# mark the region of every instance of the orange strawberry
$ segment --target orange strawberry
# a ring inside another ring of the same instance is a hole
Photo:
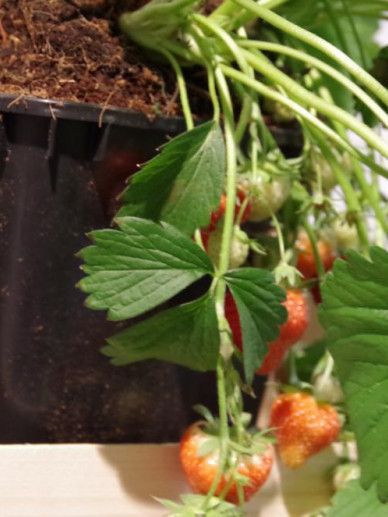
[[[296,243],[296,247],[298,251],[296,267],[302,274],[305,279],[310,279],[318,277],[318,273],[312,246],[307,234],[304,233],[300,234]],[[321,239],[317,241],[318,252],[320,257],[325,271],[329,270],[332,268],[336,255],[331,244],[325,240]]]
[[[219,466],[219,450],[203,455],[199,454],[199,449],[204,442],[210,437],[203,428],[202,423],[195,423],[188,428],[181,439],[180,446],[180,458],[181,464],[190,485],[195,492],[205,494],[209,491],[218,472]],[[241,475],[247,478],[248,482],[243,487],[245,500],[249,500],[266,481],[270,473],[273,462],[273,446],[267,442],[263,446],[263,451],[254,453],[251,455],[242,455],[238,463],[237,472]],[[236,482],[232,482],[226,494],[225,499],[231,502],[238,503],[238,495]],[[220,494],[228,483],[229,479],[229,473],[225,472],[222,476],[215,492],[216,496]]]
[[[341,426],[338,414],[330,404],[319,404],[310,394],[299,392],[279,395],[272,406],[270,426],[274,428],[280,454],[282,460],[289,468],[298,468],[311,456],[317,453],[332,443],[338,436]]]

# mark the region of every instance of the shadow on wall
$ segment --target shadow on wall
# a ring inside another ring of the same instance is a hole
[[[138,511],[137,515],[151,516],[166,514],[161,505],[153,497],[178,500],[180,494],[188,493],[190,490],[184,479],[179,462],[178,445],[173,444],[163,445],[148,444],[146,445],[102,445],[98,447],[98,452],[109,465],[115,470],[122,489],[128,496],[128,511]]]

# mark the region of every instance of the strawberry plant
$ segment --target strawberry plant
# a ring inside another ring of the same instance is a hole
[[[80,252],[85,275],[79,287],[88,294],[86,302],[91,309],[107,311],[108,319],[118,321],[146,315],[141,321],[108,338],[103,351],[116,366],[151,359],[172,362],[198,371],[216,371],[219,413],[216,418],[204,408],[198,408],[206,421],[189,429],[181,441],[181,460],[191,484],[203,496],[183,496],[183,504],[163,501],[173,515],[242,515],[242,505],[262,483],[269,473],[271,445],[252,428],[243,407],[242,391],[250,393],[254,376],[278,369],[290,348],[286,391],[274,404],[271,425],[285,463],[295,468],[340,436],[340,426],[355,433],[362,476],[335,498],[330,515],[350,498],[369,505],[372,512],[387,512],[388,489],[387,463],[388,395],[387,301],[388,255],[383,248],[388,227],[386,202],[378,178],[388,176],[381,157],[388,158],[388,145],[374,126],[388,126],[388,91],[367,71],[379,49],[369,41],[386,6],[386,1],[328,1],[308,3],[297,0],[224,0],[210,15],[203,15],[198,0],[153,0],[140,9],[123,14],[119,23],[124,34],[152,55],[169,63],[175,72],[187,131],[171,140],[130,179],[112,228],[90,233],[91,245]],[[321,319],[327,330],[327,339],[317,344],[320,353],[295,348],[306,326],[306,299],[308,289],[313,289],[319,302],[322,292]],[[195,121],[190,105],[186,70],[203,68],[214,113],[209,121]],[[297,157],[286,156],[270,131],[271,121],[280,121],[300,132],[303,148]],[[209,279],[207,292],[193,301],[165,309],[163,304],[204,276]],[[313,365],[303,381],[300,366],[300,356],[313,357]],[[333,386],[345,397],[330,396]],[[355,144],[350,132],[364,142]],[[255,475],[253,464],[264,466]]]

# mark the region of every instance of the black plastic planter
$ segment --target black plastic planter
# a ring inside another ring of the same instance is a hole
[[[196,417],[190,406],[199,402],[216,411],[215,384],[212,374],[200,374],[169,364],[151,361],[120,368],[114,367],[99,352],[105,338],[115,332],[115,325],[106,322],[104,313],[90,311],[83,306],[84,295],[74,287],[81,275],[75,252],[87,244],[85,232],[107,225],[115,211],[116,195],[122,190],[125,180],[139,162],[145,161],[166,138],[184,129],[180,120],[159,119],[151,122],[141,115],[122,110],[103,110],[95,106],[28,99],[16,103],[13,96],[0,96],[0,153],[0,443],[39,442],[161,442],[177,440],[183,428]],[[251,399],[249,403],[253,412],[259,403]]]

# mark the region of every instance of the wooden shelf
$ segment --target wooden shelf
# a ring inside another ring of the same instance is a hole
[[[179,466],[177,445],[108,445],[78,444],[74,445],[14,445],[0,446],[0,505],[2,517],[149,517],[166,515],[165,511],[151,496],[176,499],[180,494],[189,492]],[[275,465],[271,477],[261,491],[247,506],[249,517],[300,517],[305,513],[328,503],[331,491],[326,474],[335,461],[333,450],[327,450],[309,461],[303,469],[296,471],[285,470]]]

